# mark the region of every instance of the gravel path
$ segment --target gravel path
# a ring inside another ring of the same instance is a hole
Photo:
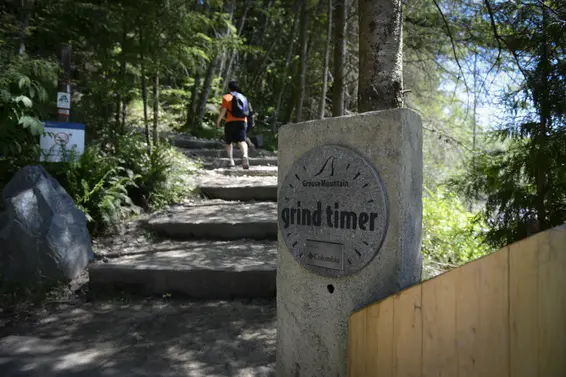
[[[105,302],[59,305],[46,311],[33,313],[26,320],[6,323],[0,330],[0,376],[5,377],[133,377],[273,376],[275,365],[275,340],[276,336],[275,305],[272,301],[189,302],[161,300],[125,302]]]

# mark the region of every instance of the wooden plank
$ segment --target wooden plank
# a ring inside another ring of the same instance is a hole
[[[566,326],[565,322],[566,316],[566,228],[564,226],[545,232],[546,238],[539,241],[539,278],[538,282],[539,306],[539,369],[539,376],[566,376]]]
[[[476,364],[476,357],[478,351],[481,346],[478,342],[477,334],[480,323],[480,297],[479,292],[481,260],[478,260],[461,267],[456,270],[457,277],[456,286],[456,328],[458,360],[458,377],[481,377]]]
[[[349,377],[365,377],[366,359],[366,349],[365,345],[366,341],[366,308],[360,311],[355,313],[350,317],[348,330],[349,332],[348,361]]]
[[[394,365],[393,347],[394,347],[393,331],[394,317],[393,298],[389,298],[379,303],[371,306],[366,310],[366,325],[367,329],[366,348],[367,356],[366,377],[389,377],[393,375]]]
[[[536,377],[538,372],[538,244],[541,236],[535,236],[509,246],[509,263],[510,339],[510,359],[511,377]]]
[[[456,283],[458,276],[457,271],[453,270],[438,277],[423,283],[422,288],[423,337],[423,376],[452,377],[458,375],[456,335]]]
[[[508,248],[505,248],[489,256],[480,260],[481,270],[480,297],[480,326],[478,330],[478,338],[481,346],[478,355],[478,369],[482,377],[498,377],[509,376],[509,274],[509,261]]]
[[[402,377],[420,377],[422,369],[422,322],[421,299],[421,285],[420,284],[406,290],[401,293],[394,296],[394,356],[394,372],[393,376]]]

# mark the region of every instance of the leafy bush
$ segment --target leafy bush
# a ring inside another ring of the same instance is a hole
[[[23,154],[27,155],[30,153],[23,153],[25,149],[32,149],[37,146],[39,136],[43,131],[43,126],[39,118],[45,114],[43,104],[48,100],[48,88],[53,88],[57,78],[57,69],[55,63],[44,60],[34,60],[24,56],[4,56],[0,53],[0,154],[5,158],[17,158]]]
[[[119,224],[124,219],[140,213],[142,209],[153,210],[182,200],[191,189],[190,177],[196,167],[172,147],[166,144],[154,147],[150,155],[142,136],[131,134],[119,137],[116,149],[105,151],[98,145],[88,146],[80,158],[64,163],[46,163],[47,170],[57,179],[87,216],[93,233],[100,232]]]
[[[64,163],[46,163],[45,167],[60,183],[86,215],[92,232],[97,232],[117,224],[123,219],[140,212],[140,208],[136,206],[128,195],[128,189],[136,185],[136,180],[140,176],[135,176],[132,172],[119,165],[118,159],[103,154],[97,145],[86,148],[81,157]]]
[[[485,204],[482,209],[482,216],[487,219],[488,227],[485,232],[486,241],[495,248],[500,248],[521,240],[539,232],[566,223],[566,127],[556,130],[550,130],[545,133],[542,141],[537,137],[521,136],[518,131],[508,130],[498,131],[492,134],[501,146],[474,156],[468,171],[452,180],[450,184],[467,199],[474,201],[483,200]],[[523,128],[538,127],[537,123],[520,125]],[[517,132],[512,138],[508,133]]]
[[[441,270],[460,265],[478,258],[493,251],[484,241],[482,230],[486,225],[464,207],[463,203],[455,194],[446,192],[440,188],[435,193],[425,188],[425,194],[423,198],[423,229],[422,252],[427,262],[439,266]]]
[[[135,203],[149,209],[154,209],[180,201],[187,195],[192,188],[190,177],[198,167],[187,160],[183,154],[168,144],[163,143],[153,147],[150,155],[147,151],[148,147],[142,136],[131,134],[120,137],[118,144],[119,164],[137,176],[136,185],[129,188],[128,193]]]

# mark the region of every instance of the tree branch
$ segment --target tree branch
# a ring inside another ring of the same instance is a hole
[[[437,0],[433,0],[434,3],[441,16],[446,27],[451,44],[452,49],[455,60],[457,64],[466,88],[469,92],[469,87],[468,87],[466,79],[456,51],[455,43],[450,26],[446,17],[445,16],[438,3]]]
[[[484,4],[486,5],[490,19],[491,26],[498,45],[498,55],[496,59],[496,61],[498,61],[501,55],[502,50],[501,41],[498,34],[497,27],[495,20],[495,19],[491,5],[489,1],[490,0],[484,0]]]
[[[560,14],[554,9],[548,5],[543,1],[542,0],[538,0],[538,3],[542,6],[548,10],[552,13],[554,18],[559,22],[566,25],[566,20],[562,19]]]
[[[498,42],[499,47],[500,45],[502,41],[510,52],[511,52],[519,70],[520,70],[524,77],[527,78],[527,74],[523,69],[518,56],[515,49],[511,48],[506,40],[499,35],[492,8],[489,0],[484,0],[487,9],[489,14],[493,32],[495,37]],[[501,52],[501,48],[500,46],[500,50]]]

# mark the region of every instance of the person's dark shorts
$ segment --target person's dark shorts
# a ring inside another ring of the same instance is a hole
[[[229,122],[225,123],[224,131],[225,135],[225,144],[230,144],[238,142],[244,142],[246,138],[246,126],[247,126],[245,121],[235,121],[233,122]]]

